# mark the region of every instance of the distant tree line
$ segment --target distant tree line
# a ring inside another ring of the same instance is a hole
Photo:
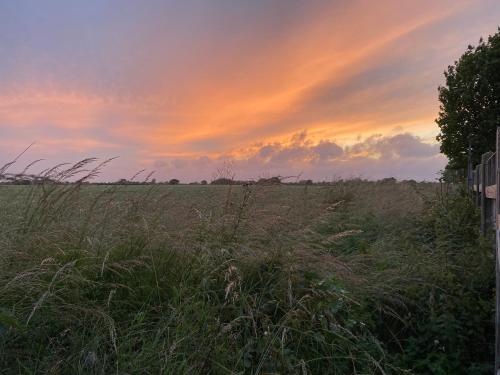
[[[241,185],[245,186],[252,185],[294,185],[305,186],[309,185],[326,186],[334,184],[339,182],[356,180],[368,182],[369,180],[360,178],[340,179],[332,181],[314,181],[310,179],[295,180],[289,181],[279,175],[267,178],[262,178],[255,180],[239,180],[227,178],[217,178],[209,182],[204,180],[186,183],[181,183],[179,179],[174,178],[169,180],[159,182],[155,179],[148,181],[138,181],[122,179],[112,182],[92,182],[86,181],[82,184],[89,185],[179,185]],[[21,176],[16,177],[0,175],[0,184],[5,185],[26,185],[49,184],[72,184],[68,181],[59,181],[48,178],[40,178],[36,176],[25,177]],[[398,182],[395,178],[391,177],[371,182],[385,184]],[[414,180],[403,180],[399,183],[416,184],[418,182]]]

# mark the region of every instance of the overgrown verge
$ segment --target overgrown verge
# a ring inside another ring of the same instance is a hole
[[[396,212],[388,216],[380,211],[363,209],[353,214],[353,207],[347,207],[323,229],[330,232],[361,228],[360,232],[336,242],[330,249],[352,267],[353,273],[364,277],[355,277],[351,284],[369,313],[374,335],[380,340],[394,365],[418,374],[487,374],[493,372],[494,354],[494,295],[495,291],[493,233],[484,238],[479,233],[479,215],[467,194],[461,190],[445,191],[441,190],[431,197],[423,197],[424,209],[420,214],[401,217]]]
[[[398,363],[414,369],[417,373],[448,374],[487,374],[493,372],[494,354],[494,324],[495,308],[494,304],[495,282],[494,272],[495,266],[493,238],[482,238],[479,234],[479,220],[477,212],[470,199],[464,193],[440,195],[427,215],[421,219],[414,235],[414,241],[421,244],[420,256],[432,258],[433,266],[419,270],[422,283],[405,288],[404,297],[407,302],[406,327],[401,327],[403,352],[397,356]]]

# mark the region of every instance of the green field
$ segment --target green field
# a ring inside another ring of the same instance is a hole
[[[352,180],[336,182],[327,186],[224,186],[166,185],[122,186],[72,185],[0,186],[0,374],[401,374],[486,374],[492,372],[494,335],[494,255],[488,240],[478,236],[476,211],[469,199],[457,189],[430,183]]]

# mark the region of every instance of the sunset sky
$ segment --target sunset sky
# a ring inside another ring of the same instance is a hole
[[[444,82],[443,72],[468,46],[495,32],[500,24],[500,0],[368,0],[362,1],[330,0],[231,1],[227,0],[137,1],[1,0],[0,6],[0,163],[7,162],[32,142],[36,143],[20,160],[19,169],[33,159],[45,158],[39,167],[78,160],[85,157],[120,157],[105,169],[102,180],[128,178],[141,169],[154,170],[157,181],[176,177],[183,181],[211,179],[218,168],[229,164],[238,179],[277,175],[326,180],[341,177],[434,179],[446,163],[435,140],[438,129],[434,122],[438,112],[437,87]]]

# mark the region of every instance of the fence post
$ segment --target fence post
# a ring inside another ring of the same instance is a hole
[[[480,174],[480,194],[481,192],[480,201],[480,230],[483,235],[486,235],[487,228],[486,227],[486,179],[487,181],[486,174],[486,167],[487,153],[481,155]]]
[[[472,161],[471,152],[472,148],[470,138],[469,141],[468,149],[467,168],[467,190],[469,194],[473,194],[473,172]]]
[[[476,194],[475,190],[476,182],[476,171],[474,168],[472,171],[472,183],[471,187],[470,196],[473,202],[475,202],[475,198]]]
[[[480,229],[482,234],[486,235],[488,228],[488,223],[492,219],[488,220],[488,211],[491,211],[491,206],[486,195],[486,188],[488,184],[489,180],[488,178],[489,174],[489,164],[488,159],[492,156],[493,152],[487,152],[481,155],[480,174],[480,188],[481,186],[480,194],[481,192],[480,201]]]
[[[496,140],[496,152],[495,159],[496,157],[495,178],[496,182],[495,217],[496,249],[496,254],[495,259],[496,265],[495,269],[496,277],[496,305],[495,312],[496,310],[495,323],[495,374],[500,375],[500,267],[499,263],[500,259],[499,253],[500,249],[500,127],[497,127]]]
[[[477,165],[476,168],[476,190],[475,201],[476,207],[479,207],[480,205],[480,192],[481,170],[480,165]]]

